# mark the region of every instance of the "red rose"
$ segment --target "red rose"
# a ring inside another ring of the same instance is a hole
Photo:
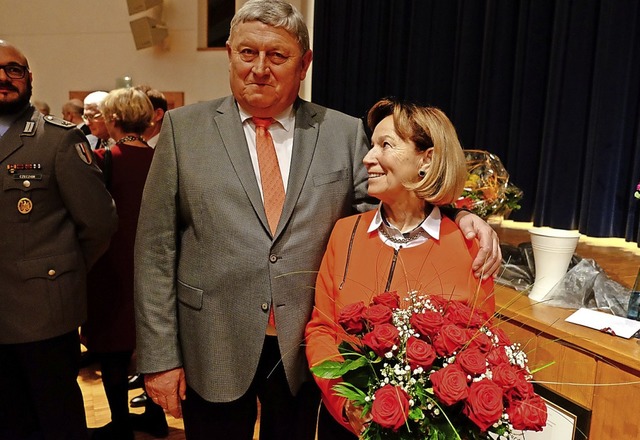
[[[446,308],[444,318],[462,327],[473,328],[480,328],[485,323],[486,319],[475,310],[463,303],[458,301],[451,301]]]
[[[439,400],[444,404],[449,406],[454,404],[467,398],[468,394],[467,378],[463,370],[457,364],[451,364],[431,374],[430,379],[432,383],[434,393]]]
[[[433,345],[436,351],[439,356],[449,356],[466,344],[467,338],[465,329],[463,329],[453,324],[447,324],[443,325],[439,334],[434,338]]]
[[[422,336],[426,336],[433,338],[440,330],[444,322],[442,315],[436,311],[427,310],[426,312],[413,314],[410,319],[411,326]]]
[[[487,354],[487,360],[490,365],[494,366],[499,365],[504,363],[509,364],[509,359],[505,351],[503,346],[495,347],[490,350]]]
[[[455,363],[459,365],[467,373],[474,376],[480,375],[486,371],[487,367],[487,363],[486,356],[477,348],[467,348],[458,354],[456,357]]]
[[[507,390],[513,388],[516,384],[518,377],[513,367],[507,363],[503,363],[492,367],[492,378],[493,382],[500,386],[503,390]]]
[[[379,324],[390,323],[392,322],[392,310],[388,306],[380,304],[375,304],[366,309],[363,314],[364,319],[369,323],[370,327],[374,327]]]
[[[507,414],[509,415],[510,421],[515,429],[526,430],[541,431],[546,424],[547,418],[547,409],[544,401],[539,395],[535,395],[526,400],[514,402],[507,410]]]
[[[436,358],[436,353],[432,346],[426,342],[411,336],[407,341],[406,352],[407,360],[412,370],[421,367],[427,371],[433,364]]]
[[[527,379],[525,375],[521,370],[516,373],[516,378],[515,382],[511,388],[505,393],[510,402],[517,400],[521,400],[526,399],[533,395],[534,395],[534,389],[532,384]]]
[[[391,324],[379,324],[372,331],[364,335],[362,342],[373,350],[378,356],[383,357],[384,354],[392,350],[394,345],[399,345],[399,333],[397,328]]]
[[[372,420],[384,428],[391,429],[396,432],[406,421],[409,413],[409,397],[405,391],[399,387],[387,384],[375,392],[374,399],[371,410]]]
[[[385,292],[374,297],[373,300],[373,304],[382,304],[387,306],[392,309],[399,309],[400,299],[396,291],[390,292]]]
[[[463,413],[484,432],[495,423],[499,421],[504,410],[502,389],[497,385],[488,379],[484,379],[477,382],[472,383],[469,389],[469,395],[464,405]]]
[[[432,306],[439,311],[440,311],[444,310],[450,301],[450,300],[444,298],[439,296],[429,296],[428,298]]]
[[[364,325],[363,314],[366,308],[363,302],[359,302],[350,304],[344,307],[339,313],[338,322],[345,330],[348,334],[356,334],[362,332],[364,329]]]
[[[467,329],[467,336],[469,340],[469,347],[475,347],[484,353],[487,353],[492,347],[492,343],[490,339],[486,334],[475,329]]]
[[[498,345],[503,346],[508,346],[512,345],[512,343],[510,339],[507,335],[502,329],[498,328],[492,328],[491,331],[493,332],[494,336],[497,336],[498,341]]]

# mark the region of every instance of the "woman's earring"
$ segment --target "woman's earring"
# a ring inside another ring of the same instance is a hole
[[[426,176],[426,172],[425,171],[421,169],[420,171],[419,169],[419,173],[418,173],[421,178],[424,178]]]

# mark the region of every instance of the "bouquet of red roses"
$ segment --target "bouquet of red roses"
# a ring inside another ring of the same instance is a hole
[[[407,305],[400,306],[399,296],[394,292],[386,292],[375,297],[369,306],[361,302],[348,305],[340,312],[339,323],[349,336],[339,347],[343,361],[327,360],[311,369],[320,378],[343,380],[333,388],[336,393],[363,407],[363,415],[371,414],[371,422],[362,435],[362,439],[427,439],[431,440],[513,438],[517,430],[542,430],[547,421],[546,404],[534,391],[526,355],[517,344],[512,344],[501,329],[492,327],[485,313],[471,308],[461,302],[411,292]]]

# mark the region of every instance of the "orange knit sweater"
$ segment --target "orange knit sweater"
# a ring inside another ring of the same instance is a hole
[[[493,279],[480,281],[473,276],[471,265],[479,249],[475,241],[467,241],[454,223],[447,218],[442,217],[439,240],[430,239],[425,243],[415,247],[396,250],[380,241],[377,231],[368,234],[367,229],[375,214],[376,210],[339,220],[332,232],[316,281],[315,304],[311,319],[306,328],[307,356],[310,367],[329,359],[339,360],[338,345],[346,337],[345,333],[337,323],[340,311],[346,305],[360,301],[369,304],[373,296],[383,292],[391,276],[389,291],[396,291],[402,299],[411,290],[461,301],[484,310],[490,315],[494,314]],[[336,397],[331,386],[340,381],[315,378],[323,394],[323,401],[332,415],[347,428],[352,429],[343,417],[344,398]]]

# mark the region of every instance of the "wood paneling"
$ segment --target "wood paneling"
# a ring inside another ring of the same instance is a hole
[[[596,379],[596,359],[590,354],[548,337],[542,335],[537,338],[536,356],[537,364],[541,366],[549,365],[534,374],[535,381],[560,394],[570,400],[587,408],[592,408],[594,385]]]
[[[593,406],[593,414],[606,414],[610,416],[594,417],[591,425],[590,438],[595,440],[600,439],[635,440],[640,439],[640,424],[638,420],[638,404],[640,400],[640,376],[636,373],[629,372],[617,366],[611,365],[605,362],[598,362],[596,381],[598,385],[595,390]]]

